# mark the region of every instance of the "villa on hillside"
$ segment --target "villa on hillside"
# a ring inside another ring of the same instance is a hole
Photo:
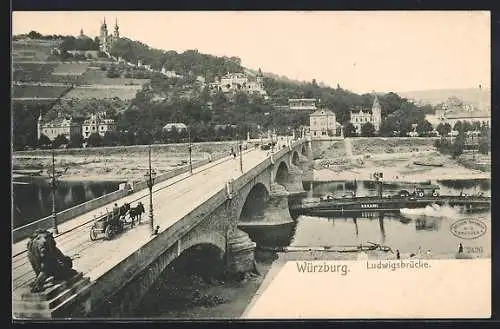
[[[64,135],[68,140],[75,135],[81,135],[85,140],[93,133],[97,133],[101,136],[104,136],[107,131],[116,131],[116,125],[114,120],[106,117],[105,112],[100,112],[92,115],[90,117],[83,121],[83,124],[77,122],[71,117],[68,118],[63,116],[59,113],[57,118],[51,121],[44,123],[41,113],[38,119],[37,130],[37,137],[39,140],[42,134],[48,137],[50,140],[54,140],[58,135]]]
[[[71,118],[64,117],[59,113],[57,118],[51,121],[47,122],[43,122],[42,114],[40,113],[38,120],[37,127],[37,139],[39,140],[42,134],[46,136],[51,140],[54,140],[58,135],[63,135],[69,140],[72,136],[80,134],[82,130],[82,126],[76,122]]]
[[[85,120],[82,126],[83,138],[85,139],[89,137],[93,133],[97,133],[101,136],[104,136],[107,131],[116,131],[116,125],[113,119],[107,118],[105,112],[100,112],[96,114],[91,114],[90,118]]]
[[[377,96],[375,94],[375,98],[371,109],[367,109],[360,106],[353,107],[350,111],[350,121],[356,129],[356,132],[360,135],[362,126],[367,123],[371,123],[374,127],[376,132],[378,132],[380,128],[382,119],[381,116],[381,107]]]
[[[240,90],[249,94],[258,94],[263,96],[267,96],[267,93],[264,89],[263,80],[263,76],[260,71],[256,76],[248,76],[243,73],[228,73],[220,78],[216,77],[214,82],[209,84],[209,90],[213,92],[221,91],[225,93],[235,93]]]

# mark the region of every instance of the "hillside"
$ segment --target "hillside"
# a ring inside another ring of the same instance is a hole
[[[481,91],[477,88],[468,88],[466,89],[446,89],[426,90],[403,92],[399,92],[398,94],[406,98],[410,99],[414,99],[421,102],[426,103],[433,105],[437,105],[446,102],[447,99],[454,96],[459,98],[465,103],[476,104],[480,102],[483,104],[489,104],[491,97],[491,90],[484,87]]]
[[[14,41],[14,95],[18,97],[14,102],[14,141],[16,148],[36,144],[36,120],[40,109],[46,118],[55,117],[57,112],[83,117],[96,110],[110,112],[117,122],[118,134],[125,131],[133,135],[150,137],[141,139],[142,144],[151,139],[157,142],[177,141],[178,135],[166,136],[161,129],[168,122],[182,122],[190,125],[194,141],[228,140],[244,136],[249,132],[253,138],[270,129],[274,129],[281,134],[291,134],[291,130],[309,125],[309,113],[305,111],[279,110],[277,106],[288,105],[288,98],[315,98],[322,106],[333,110],[339,123],[347,125],[350,117],[350,107],[355,106],[371,107],[375,96],[371,94],[360,95],[338,87],[332,88],[317,83],[315,79],[310,82],[300,82],[270,73],[264,73],[263,83],[269,99],[240,91],[233,95],[220,92],[210,93],[206,85],[229,72],[257,73],[242,66],[239,57],[220,57],[200,53],[195,49],[180,53],[152,48],[140,42],[121,37],[111,48],[112,58],[95,58],[69,54],[59,47],[59,52],[51,52],[54,42],[48,46],[48,40]],[[381,135],[392,134],[395,129],[404,134],[410,125],[424,120],[425,114],[433,111],[432,107],[419,107],[392,93],[378,95],[384,121],[381,128]],[[236,125],[236,131],[216,128]],[[42,109],[39,105],[42,95],[46,104]],[[31,54],[25,49],[36,49]],[[42,60],[44,50],[47,56]]]

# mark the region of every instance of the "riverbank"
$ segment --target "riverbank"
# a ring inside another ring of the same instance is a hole
[[[73,149],[55,149],[55,164],[56,172],[61,173],[60,180],[69,181],[131,181],[145,178],[144,174],[149,168],[148,153],[150,148],[146,145],[128,146]],[[158,175],[180,166],[185,165],[189,162],[188,144],[156,144],[151,146],[151,166]],[[15,152],[12,157],[12,169],[18,171],[41,171],[40,176],[48,177],[47,171],[52,167],[52,154],[50,150],[27,151]],[[234,141],[219,142],[193,143],[191,158],[193,163],[210,157],[214,159],[224,155],[229,155],[230,148],[236,146]]]
[[[464,167],[462,158],[454,159],[450,156],[441,154],[431,145],[432,140],[420,140],[418,145],[406,140],[402,141],[368,140],[346,139],[343,148],[337,144],[323,150],[320,158],[315,160],[313,166],[313,181],[360,180],[371,180],[374,172],[383,172],[385,181],[419,182],[431,180],[456,179],[487,179],[492,176],[487,167],[482,167],[478,169],[469,165]],[[442,166],[428,166],[416,164],[414,162],[438,164]],[[490,162],[489,156],[483,156],[477,161]]]

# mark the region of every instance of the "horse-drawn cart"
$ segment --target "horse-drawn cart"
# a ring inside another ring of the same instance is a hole
[[[92,226],[90,230],[90,239],[93,241],[97,240],[100,235],[104,234],[104,238],[108,240],[118,233],[123,231],[124,226],[122,221],[118,218],[113,218],[113,214],[108,214],[110,215],[105,215],[97,219]]]
[[[113,238],[117,234],[123,232],[126,226],[134,227],[135,223],[135,219],[138,219],[140,224],[141,213],[144,213],[144,207],[140,201],[137,206],[133,208],[130,207],[130,204],[126,203],[121,207],[117,213],[107,213],[95,219],[95,220],[90,230],[90,238],[93,242],[98,239],[100,235],[103,235],[106,240]]]

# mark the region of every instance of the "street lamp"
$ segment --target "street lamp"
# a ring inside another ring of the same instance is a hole
[[[240,163],[240,171],[243,172],[243,168],[242,155],[242,142],[240,141],[239,147]]]
[[[153,207],[152,194],[152,190],[154,183],[156,172],[152,170],[151,163],[151,145],[149,145],[149,169],[145,176],[147,180],[147,186],[149,190],[150,211],[149,215],[150,223],[150,227],[151,235],[155,235],[157,233],[154,228],[153,217]]]
[[[55,154],[54,145],[52,145],[52,170],[50,174],[49,172],[49,176],[52,180],[48,183],[51,188],[52,192],[52,210],[53,228],[53,232],[54,234],[58,234],[58,227],[56,209],[56,201],[55,194],[59,183],[57,180],[57,176],[55,170]]]
[[[188,147],[189,157],[189,164],[190,172],[191,176],[193,174],[192,169],[192,148],[190,132],[190,128],[188,126],[188,139],[189,143]]]

